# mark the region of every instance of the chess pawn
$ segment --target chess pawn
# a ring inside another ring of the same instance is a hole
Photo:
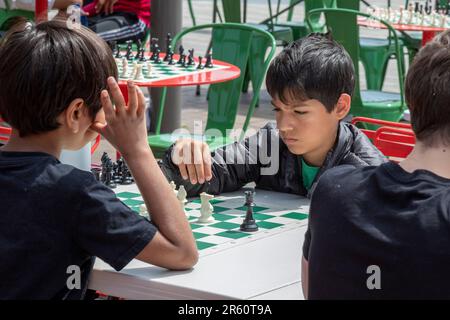
[[[199,62],[197,68],[199,70],[205,69],[204,68],[204,66],[202,64],[203,57],[201,56],[199,56],[198,60]]]
[[[245,192],[246,196],[246,202],[245,206],[247,206],[246,216],[243,222],[240,227],[240,230],[246,232],[253,232],[258,231],[259,228],[254,219],[253,214],[253,208],[255,205],[253,199],[253,194],[255,194],[251,191],[247,191]]]
[[[184,186],[182,185],[181,185],[177,193],[177,198],[180,203],[181,206],[184,212],[185,206],[186,202],[187,204],[186,196],[187,198],[187,193]]]
[[[209,201],[215,196],[203,192],[200,194],[201,202],[200,217],[198,218],[197,223],[202,223],[200,224],[216,222],[215,221],[215,220],[212,216],[213,210],[213,206],[212,206]]]
[[[141,81],[144,79],[142,73],[142,69],[143,65],[142,64],[138,64],[136,67],[136,71],[134,76],[134,80]]]
[[[171,181],[170,184],[171,188],[173,191],[176,197],[177,197],[178,193],[178,191],[176,189],[176,185],[174,181]]]
[[[125,78],[127,78],[128,70],[128,62],[126,58],[124,58],[126,57],[122,58],[122,74],[121,72],[120,77]]]

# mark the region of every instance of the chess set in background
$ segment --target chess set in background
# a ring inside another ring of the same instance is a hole
[[[119,76],[119,80],[133,80],[137,82],[150,82],[158,80],[162,80],[183,75],[187,75],[196,72],[206,72],[213,69],[226,68],[225,66],[214,66],[211,52],[207,53],[205,63],[202,55],[195,59],[194,54],[194,49],[188,50],[187,56],[184,48],[181,44],[179,48],[178,60],[173,59],[175,54],[171,45],[172,39],[169,33],[166,39],[167,53],[161,59],[161,52],[157,38],[151,39],[151,57],[146,56],[145,47],[140,40],[134,42],[136,46],[136,51],[133,50],[133,41],[127,41],[126,46],[126,53],[123,53],[123,47],[114,41],[109,43],[114,55],[118,69]]]
[[[390,8],[381,8],[377,7],[373,8],[368,8],[368,12],[371,16],[388,22],[393,24],[404,25],[417,25],[431,27],[438,27],[445,28],[450,27],[448,18],[450,2],[445,6],[441,6],[439,0],[428,0],[424,1],[410,1],[407,8],[403,6],[399,6],[399,9]]]

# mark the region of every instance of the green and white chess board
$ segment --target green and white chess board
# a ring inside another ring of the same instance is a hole
[[[212,68],[197,69],[198,63],[197,58],[193,65],[184,67],[177,63],[173,65],[169,65],[168,62],[163,61],[160,63],[156,63],[153,61],[140,62],[139,59],[128,60],[125,58],[116,59],[116,63],[118,70],[119,80],[133,80],[137,83],[150,83],[156,81],[160,81],[185,76],[192,76],[196,74],[206,73],[217,70],[230,68],[226,65],[214,64]],[[138,79],[136,76],[137,69],[139,65],[141,66],[140,76]],[[126,72],[124,69],[124,63],[126,63]],[[203,58],[203,65],[206,60]]]
[[[243,244],[306,225],[309,211],[309,204],[307,199],[293,196],[279,193],[281,199],[274,199],[273,194],[267,196],[265,191],[256,189],[255,198],[254,217],[259,227],[258,231],[252,233],[239,231],[239,228],[245,217],[246,212],[244,191],[239,191],[217,196],[210,201],[214,208],[213,215],[215,222],[208,224],[201,224],[196,222],[200,214],[200,198],[187,199],[190,201],[185,205],[185,211],[195,238],[200,255],[203,256],[238,246]],[[114,190],[118,198],[138,214],[140,205],[144,202],[135,184],[127,186],[119,186]],[[289,201],[282,199],[289,196]]]

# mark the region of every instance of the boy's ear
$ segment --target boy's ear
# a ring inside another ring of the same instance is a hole
[[[345,94],[341,94],[339,98],[336,106],[334,110],[339,120],[341,120],[345,118],[349,112],[351,107],[351,96],[347,94],[343,93]]]
[[[79,132],[81,123],[80,122],[85,115],[85,107],[84,100],[80,98],[77,98],[71,102],[69,106],[65,111],[65,119],[68,129],[74,133],[78,133]]]

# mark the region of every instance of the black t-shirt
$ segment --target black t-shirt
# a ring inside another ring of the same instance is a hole
[[[417,170],[412,173],[408,173],[395,163],[387,163],[377,167],[356,168],[348,166],[337,167],[328,171],[321,177],[311,203],[309,226],[304,242],[303,255],[309,263],[309,299],[450,299],[450,180],[436,175],[426,170]]]
[[[0,152],[0,299],[81,299],[87,287],[87,281],[93,265],[94,257],[99,257],[117,270],[123,269],[150,242],[156,232],[155,226],[131,210],[117,198],[113,192],[96,180],[92,174],[61,163],[54,157],[44,153]],[[69,290],[67,282],[72,285],[77,283],[70,276],[77,274],[71,266],[79,267],[81,271],[81,288]]]

